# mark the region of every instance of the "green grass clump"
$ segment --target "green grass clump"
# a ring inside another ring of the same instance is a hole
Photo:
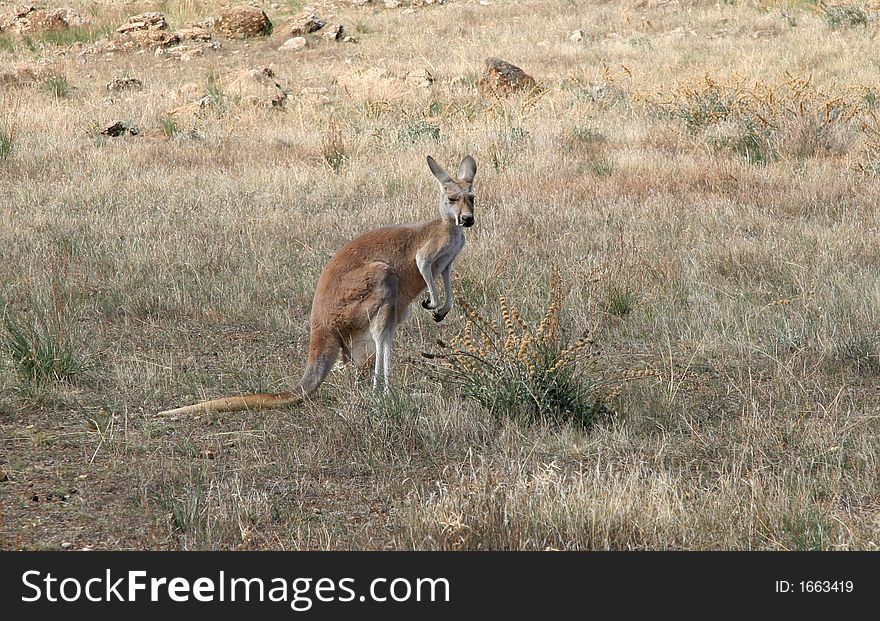
[[[14,148],[14,138],[11,133],[4,129],[0,128],[0,160],[8,159],[12,155]]]
[[[49,45],[62,46],[70,46],[77,43],[81,43],[85,44],[93,42],[100,38],[110,36],[111,32],[109,27],[102,27],[82,26],[40,33],[39,40]]]
[[[4,320],[0,337],[0,344],[12,360],[13,366],[21,382],[29,384],[39,384],[70,380],[81,374],[85,367],[84,361],[65,336],[65,332],[58,322],[28,322],[22,319],[7,316]]]
[[[44,83],[44,89],[56,99],[66,98],[72,93],[73,89],[66,77],[61,75],[53,75],[46,79]]]
[[[858,26],[865,27],[868,25],[868,17],[863,8],[851,5],[844,5],[840,6],[827,6],[822,9],[825,20],[828,25],[831,29],[837,29],[854,27]]]
[[[422,140],[429,140],[439,142],[441,134],[439,126],[422,119],[416,121],[405,126],[398,131],[398,138],[399,142],[404,143],[414,144]]]
[[[341,173],[346,164],[349,160],[348,150],[341,134],[335,123],[331,123],[322,144],[322,158],[332,172],[337,175]]]

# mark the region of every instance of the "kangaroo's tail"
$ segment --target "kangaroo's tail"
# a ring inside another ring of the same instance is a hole
[[[270,393],[231,396],[202,402],[195,404],[159,412],[159,416],[185,415],[212,412],[231,412],[235,411],[279,408],[297,404],[316,391],[329,373],[339,353],[339,343],[335,340],[316,339],[313,334],[310,355],[304,373],[296,389],[292,392]]]

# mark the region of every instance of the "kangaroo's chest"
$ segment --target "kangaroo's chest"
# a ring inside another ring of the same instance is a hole
[[[433,268],[435,273],[441,272],[448,268],[461,252],[465,244],[465,238],[461,229],[457,228],[452,231],[449,242],[438,254],[433,263]]]

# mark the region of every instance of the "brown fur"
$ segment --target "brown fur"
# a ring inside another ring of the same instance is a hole
[[[474,208],[472,182],[477,169],[473,159],[468,156],[462,162],[457,179],[453,179],[429,157],[428,162],[443,191],[440,200],[441,218],[424,223],[384,227],[363,234],[348,243],[331,258],[320,276],[315,290],[310,321],[310,347],[306,367],[297,389],[293,392],[225,397],[163,412],[159,415],[176,415],[212,411],[275,408],[298,403],[318,389],[341,351],[345,359],[363,368],[375,360],[374,387],[378,387],[380,376],[387,390],[390,373],[391,340],[396,327],[408,316],[410,303],[428,289],[429,297],[421,303],[423,307],[432,311],[435,321],[442,321],[451,307],[449,282],[451,266],[464,244],[461,227],[472,225]],[[443,275],[446,300],[441,308],[434,280]],[[371,339],[376,350],[374,358],[371,353]]]

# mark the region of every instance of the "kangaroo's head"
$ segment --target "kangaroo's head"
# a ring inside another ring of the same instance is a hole
[[[476,161],[468,154],[462,159],[456,179],[451,176],[429,155],[427,160],[430,170],[437,179],[441,187],[440,210],[443,218],[454,222],[455,226],[470,227],[475,223],[474,211],[475,207],[474,202],[475,198],[473,184],[476,173]]]

